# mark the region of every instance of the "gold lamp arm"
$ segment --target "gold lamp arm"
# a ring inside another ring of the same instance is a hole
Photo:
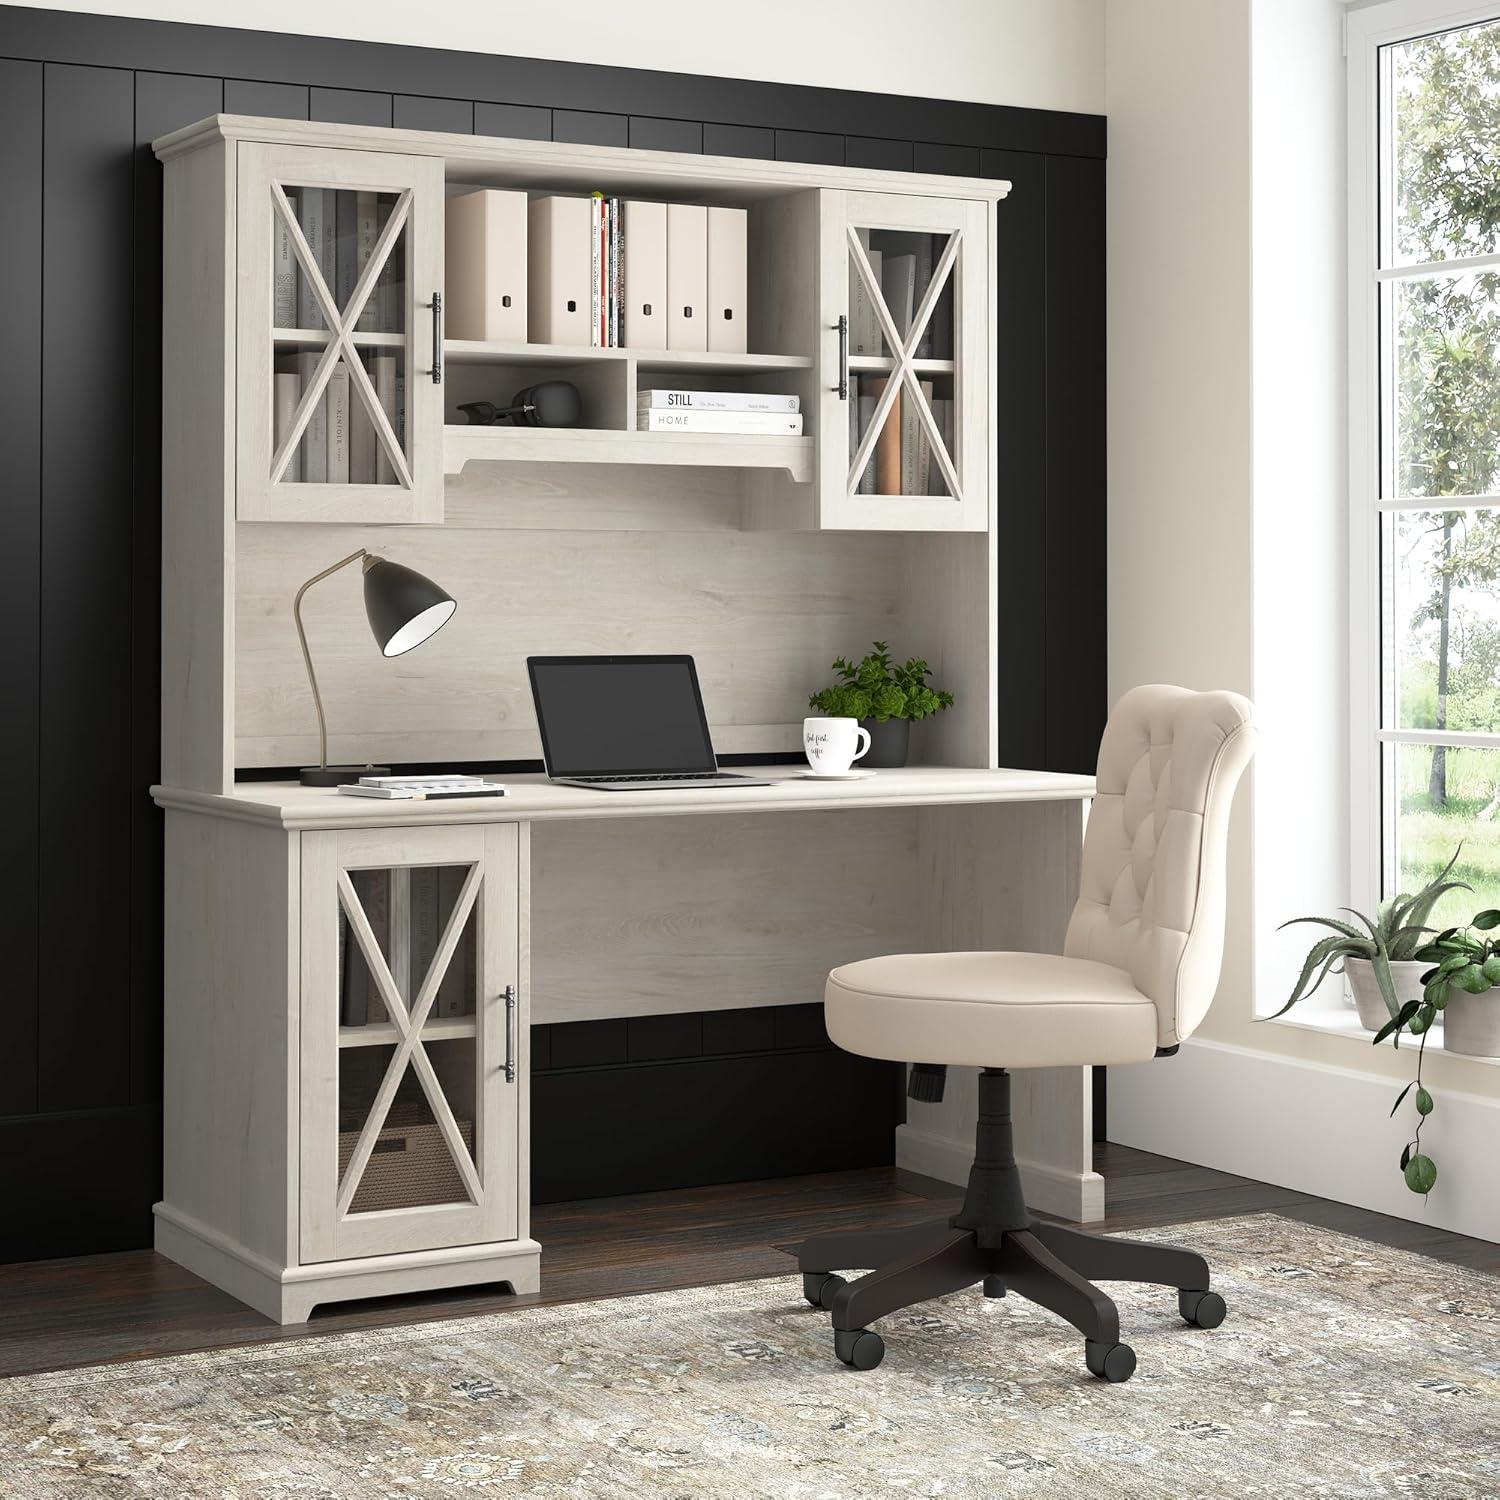
[[[320,744],[320,769],[327,770],[327,742],[325,717],[319,689],[301,615],[301,605],[303,597],[309,588],[354,562],[371,556],[366,549],[361,548],[314,575],[301,585],[294,598],[293,614],[317,714]]]

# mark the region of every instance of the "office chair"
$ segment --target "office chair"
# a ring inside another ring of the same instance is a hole
[[[1118,1310],[1090,1278],[1146,1282],[1177,1288],[1180,1316],[1198,1328],[1216,1328],[1227,1312],[1203,1257],[1185,1249],[1119,1240],[1036,1220],[1025,1205],[1012,1142],[1009,1068],[1130,1064],[1173,1054],[1203,1019],[1217,986],[1223,950],[1228,825],[1235,787],[1253,752],[1253,706],[1237,694],[1154,685],[1127,692],[1111,714],[1101,743],[1096,790],[1083,847],[1080,895],[1069,922],[1062,956],[1013,952],[932,953],[885,956],[833,969],[824,992],[827,1029],[836,1044],[858,1055],[912,1063],[907,1092],[915,1099],[940,1101],[947,1065],[980,1065],[976,1151],[961,1211],[951,1219],[900,1230],[842,1233],[811,1238],[797,1253],[807,1301],[831,1313],[836,1356],[859,1370],[879,1365],[885,1345],[868,1324],[901,1308],[982,1282],[987,1296],[1013,1291],[1058,1314],[1084,1334],[1086,1367],[1107,1382],[1125,1381],[1135,1371],[1135,1353],[1119,1339]],[[879,1268],[849,1283],[833,1269],[870,1266]]]

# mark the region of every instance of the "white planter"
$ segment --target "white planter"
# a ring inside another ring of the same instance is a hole
[[[1446,1051],[1477,1057],[1500,1057],[1500,990],[1492,989],[1476,996],[1451,987],[1448,1004],[1443,1013],[1443,1046]]]
[[[1361,1024],[1373,1033],[1380,1030],[1391,1018],[1377,981],[1373,962],[1349,956],[1342,962]],[[1390,967],[1399,1008],[1409,1000],[1422,1000],[1421,974],[1432,967],[1423,961],[1393,961]]]

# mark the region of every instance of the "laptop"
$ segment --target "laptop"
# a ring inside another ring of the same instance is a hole
[[[597,656],[529,657],[527,664],[547,775],[552,782],[609,791],[768,786],[769,781],[719,771],[692,656]]]

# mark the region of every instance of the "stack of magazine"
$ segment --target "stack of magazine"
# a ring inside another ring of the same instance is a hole
[[[637,399],[637,427],[638,431],[801,436],[804,427],[798,396],[745,392],[664,389],[639,389]]]

